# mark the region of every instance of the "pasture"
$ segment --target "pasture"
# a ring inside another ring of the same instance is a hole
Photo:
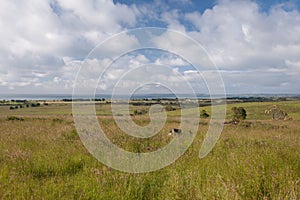
[[[162,199],[295,199],[300,199],[300,101],[285,101],[281,102],[246,103],[227,104],[227,121],[231,116],[231,107],[236,106],[241,106],[245,108],[248,115],[246,120],[238,125],[225,125],[221,136],[212,152],[205,158],[199,159],[198,154],[209,123],[209,119],[201,119],[199,124],[198,133],[192,145],[176,162],[165,168],[154,172],[142,174],[136,174],[121,172],[110,168],[102,164],[89,154],[78,137],[73,121],[71,104],[63,103],[53,103],[46,106],[25,108],[12,110],[7,106],[0,106],[0,199]],[[170,140],[168,133],[170,129],[178,127],[180,110],[169,111],[167,121],[163,129],[154,137],[146,139],[137,139],[122,133],[114,121],[108,104],[99,103],[95,106],[99,122],[112,142],[124,149],[134,152],[145,152],[154,151],[167,144]],[[263,111],[275,104],[290,115],[294,119],[287,121],[273,121],[269,115],[265,115]],[[133,120],[140,125],[149,124],[149,115],[132,116]],[[148,106],[131,106],[131,112],[135,109],[148,110]],[[210,114],[210,107],[201,107],[200,110],[204,109]]]

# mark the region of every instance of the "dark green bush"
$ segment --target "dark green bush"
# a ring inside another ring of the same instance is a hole
[[[202,110],[200,113],[200,118],[208,118],[210,115],[205,111],[207,110]]]
[[[231,119],[235,122],[238,122],[242,120],[246,119],[247,115],[246,110],[242,107],[233,107],[232,109],[233,113],[233,117],[232,115],[233,119]]]

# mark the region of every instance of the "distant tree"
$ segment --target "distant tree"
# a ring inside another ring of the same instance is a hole
[[[242,120],[246,119],[247,115],[246,110],[242,107],[234,107],[232,108],[233,114],[232,119],[234,122],[238,122]]]
[[[39,107],[40,105],[40,103],[36,103],[36,104],[33,103],[32,102],[31,107]]]
[[[207,110],[202,110],[200,113],[200,118],[208,118],[210,115],[205,111]]]

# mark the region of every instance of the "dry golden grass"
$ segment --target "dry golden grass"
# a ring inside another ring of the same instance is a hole
[[[281,102],[279,103],[294,119],[290,121],[271,121],[269,116],[263,115],[263,110],[272,103],[250,103],[237,105],[244,106],[249,113],[249,120],[239,125],[226,125],[220,139],[211,153],[203,159],[198,158],[199,150],[208,127],[209,119],[201,120],[198,133],[192,145],[182,157],[168,167],[154,172],[143,174],[133,174],[116,171],[100,163],[88,153],[82,144],[76,132],[71,114],[71,106],[67,104],[52,105],[47,107],[18,109],[11,111],[6,107],[0,107],[0,199],[296,199],[300,199],[300,102]],[[149,139],[136,139],[121,132],[109,114],[109,105],[99,105],[97,109],[99,122],[111,140],[120,147],[135,152],[145,152],[154,151],[168,143],[170,138],[167,134],[170,129],[178,126],[178,111],[170,111],[167,123],[160,133]],[[132,116],[139,125],[147,125],[149,116]],[[25,120],[7,120],[7,116],[16,116]],[[235,105],[229,105],[228,109]]]

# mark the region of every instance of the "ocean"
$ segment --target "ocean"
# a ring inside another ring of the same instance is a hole
[[[0,94],[0,100],[55,100],[72,99],[72,95],[70,94]],[[177,94],[177,96],[174,94],[135,94],[130,97],[130,99],[155,99],[159,98],[163,99],[188,98],[195,98],[195,95],[187,94]],[[295,97],[299,98],[300,94],[227,94],[226,97],[229,98],[246,98],[255,97],[268,98],[275,97],[273,98],[286,97]],[[108,99],[128,99],[128,95],[117,95],[112,98],[112,95],[108,94],[96,94],[95,97],[92,97],[94,99],[103,99],[101,98]],[[196,98],[201,99],[210,99],[210,98],[214,99],[219,98],[225,96],[211,96],[207,94],[198,94],[197,93]],[[91,99],[90,95],[78,95],[74,98],[77,99]]]

